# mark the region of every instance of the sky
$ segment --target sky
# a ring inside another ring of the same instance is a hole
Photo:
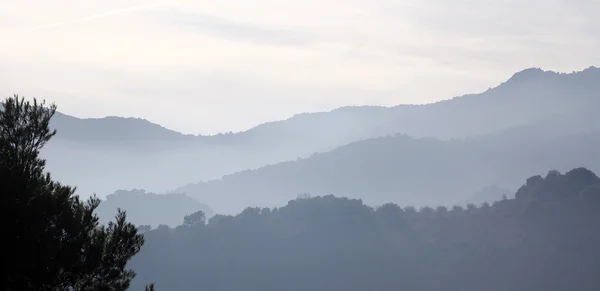
[[[60,112],[79,117],[123,116],[144,118],[183,133],[202,134],[242,131],[264,122],[284,119],[301,112],[325,111],[348,105],[372,105],[425,104],[469,93],[477,93],[498,85],[517,71],[532,67],[562,72],[578,71],[591,66],[600,66],[600,0],[341,0],[313,0],[291,1],[272,0],[170,1],[124,0],[85,1],[71,0],[0,0],[0,93],[6,97],[14,93],[57,103]]]

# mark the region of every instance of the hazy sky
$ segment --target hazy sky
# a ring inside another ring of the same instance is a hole
[[[516,71],[530,67],[567,72],[600,65],[600,0],[362,0],[312,0],[290,1],[273,0],[173,1],[111,0],[93,1],[66,0],[0,0],[0,93],[5,96],[15,93],[43,98],[57,103],[60,111],[79,117],[99,117],[109,115],[141,117],[182,132],[207,134],[222,131],[239,131],[266,121],[283,119],[300,112],[328,110],[345,105],[392,105],[404,103],[426,103],[462,94],[482,91],[507,79]]]

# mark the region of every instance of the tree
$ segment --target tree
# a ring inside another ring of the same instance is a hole
[[[101,200],[94,196],[83,202],[75,194],[75,188],[54,181],[49,173],[45,173],[45,160],[39,157],[41,148],[57,133],[48,126],[57,109],[54,104],[48,107],[34,99],[32,104],[16,95],[6,99],[0,112],[0,192],[2,197],[5,251],[2,256],[3,269],[0,289],[24,291],[29,290],[126,290],[135,275],[134,271],[126,269],[126,264],[140,249],[144,241],[142,235],[138,234],[135,226],[126,220],[126,213],[119,210],[115,221],[101,227],[94,212]]]
[[[453,206],[451,211],[455,213],[459,213],[464,212],[464,207],[463,207],[460,205],[455,205]]]
[[[184,216],[184,220],[183,224],[186,225],[192,226],[193,225],[204,225],[205,223],[206,216],[204,212],[202,211],[198,211],[191,214],[187,215]]]
[[[444,206],[440,206],[436,207],[435,211],[439,214],[446,214],[448,212],[448,208]]]

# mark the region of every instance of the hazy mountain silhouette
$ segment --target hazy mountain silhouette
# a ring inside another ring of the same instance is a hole
[[[96,142],[138,142],[161,141],[174,141],[189,140],[195,136],[190,135],[184,135],[178,132],[167,129],[161,126],[139,118],[126,118],[113,116],[101,118],[91,118],[83,119],[67,115],[57,112],[51,122],[51,127],[58,129],[57,138],[75,141]]]
[[[83,195],[95,192],[101,196],[119,189],[141,188],[161,192],[195,181],[218,179],[224,175],[247,169],[255,169],[262,166],[309,156],[316,152],[325,152],[356,141],[401,133],[416,137],[433,137],[443,140],[493,133],[511,128],[539,123],[559,115],[572,116],[583,123],[587,117],[582,113],[596,115],[588,109],[599,107],[600,99],[596,97],[600,89],[600,69],[592,67],[585,70],[568,74],[532,69],[519,72],[497,87],[478,94],[467,95],[427,105],[401,105],[393,107],[344,107],[328,112],[298,114],[286,120],[266,123],[244,132],[209,136],[184,135],[141,119],[123,118],[79,119],[59,114],[52,125],[60,129],[57,138],[45,148],[44,154],[48,161],[48,168],[61,181],[78,185]]]
[[[137,225],[149,225],[152,227],[156,227],[160,225],[176,226],[182,224],[184,216],[195,212],[201,210],[209,217],[213,215],[213,211],[206,205],[201,203],[194,199],[182,194],[161,194],[147,193],[143,190],[132,190],[130,191],[118,191],[107,196],[101,203],[97,210],[98,215],[101,223],[105,223],[109,221],[113,220],[118,208],[126,210],[129,221]]]

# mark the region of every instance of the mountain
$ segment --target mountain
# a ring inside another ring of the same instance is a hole
[[[541,122],[556,115],[569,115],[584,119],[580,112],[599,107],[600,99],[596,97],[600,89],[600,69],[591,67],[582,71],[568,74],[532,69],[518,72],[505,82],[480,94],[466,95],[427,105],[401,105],[393,107],[377,107],[373,106],[345,107],[328,112],[298,114],[286,120],[266,123],[243,132],[210,136],[183,135],[144,120],[128,118],[79,119],[59,114],[53,124],[59,129],[58,137],[46,147],[43,153],[48,160],[48,169],[60,180],[70,184],[76,184],[84,195],[97,193],[101,196],[119,189],[143,188],[157,192],[163,192],[191,182],[213,180],[238,171],[307,157],[316,152],[327,152],[356,141],[401,133],[418,138],[429,137],[445,140],[482,135]]]
[[[247,206],[271,207],[281,205],[300,194],[324,195],[331,194],[363,199],[368,204],[377,205],[387,202],[393,202],[404,206],[443,205],[450,206],[470,201],[481,189],[494,184],[504,188],[515,190],[522,177],[551,168],[561,170],[582,166],[595,170],[600,168],[600,117],[590,116],[585,121],[569,116],[556,117],[534,125],[519,127],[487,135],[445,141],[433,138],[415,138],[405,135],[388,136],[356,142],[329,152],[314,155],[308,158],[285,162],[232,174],[219,179],[185,186],[174,190],[180,193],[184,193],[211,205],[217,213],[235,213]]]
[[[208,218],[213,215],[213,211],[206,205],[201,203],[194,199],[182,194],[163,194],[147,193],[143,190],[137,190],[125,191],[121,190],[109,195],[100,204],[96,212],[98,214],[101,223],[106,223],[113,220],[118,208],[126,211],[128,220],[136,225],[149,225],[152,227],[156,227],[160,225],[175,226],[182,224],[184,216],[202,210]]]
[[[86,119],[78,118],[57,112],[53,118],[50,126],[58,130],[56,138],[74,141],[97,143],[97,142],[106,143],[114,142],[118,143],[133,142],[177,141],[191,140],[194,136],[188,135],[184,135],[178,132],[167,129],[161,126],[139,118],[126,118],[113,116],[101,118],[88,118]]]

